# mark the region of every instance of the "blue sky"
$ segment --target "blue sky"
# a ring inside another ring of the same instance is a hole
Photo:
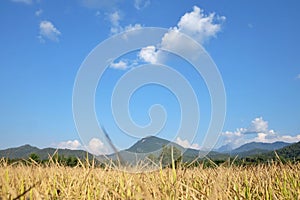
[[[43,147],[51,146],[56,147],[81,148],[87,145],[93,153],[106,152],[105,141],[99,137],[86,142],[81,140],[74,123],[72,109],[73,86],[80,66],[89,54],[99,43],[112,36],[126,30],[133,30],[145,27],[161,27],[171,30],[180,30],[202,44],[217,66],[222,77],[226,92],[227,101],[227,109],[225,121],[218,145],[230,143],[235,147],[250,141],[272,142],[279,140],[295,142],[300,140],[300,61],[299,57],[300,45],[299,1],[295,0],[279,1],[259,0],[245,1],[236,0],[230,1],[205,0],[197,1],[161,1],[153,0],[107,1],[85,0],[65,1],[55,0],[51,1],[41,0],[5,0],[0,2],[0,22],[1,26],[0,49],[1,56],[0,65],[0,89],[1,93],[0,104],[0,132],[1,136],[0,149],[27,144]],[[150,63],[154,64],[162,59],[158,56],[167,57],[163,62],[179,72],[191,83],[199,102],[201,115],[199,129],[193,142],[183,137],[176,137],[175,133],[179,126],[180,118],[180,108],[174,95],[164,88],[153,84],[143,87],[134,94],[129,104],[132,119],[138,124],[144,126],[149,123],[148,108],[154,104],[162,104],[168,116],[164,129],[158,136],[174,140],[183,145],[199,148],[209,125],[211,114],[210,96],[202,77],[196,74],[188,63],[176,56],[161,52],[151,46],[143,49],[131,52],[112,62],[99,83],[95,99],[95,110],[100,124],[106,127],[114,143],[121,149],[129,146],[138,139],[132,138],[120,131],[114,121],[110,105],[110,100],[115,84],[121,76],[141,64]]]

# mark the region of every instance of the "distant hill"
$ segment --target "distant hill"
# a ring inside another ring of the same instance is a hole
[[[61,156],[67,157],[72,156],[77,157],[81,159],[85,159],[87,155],[87,152],[82,150],[59,149],[52,148],[48,148],[40,149],[36,147],[31,146],[27,144],[19,147],[6,149],[4,150],[0,150],[0,158],[5,157],[5,158],[16,159],[26,159],[28,158],[30,154],[34,153],[38,155],[39,155],[40,159],[44,160],[49,158],[49,154],[51,156],[56,152]],[[93,158],[93,155],[89,153],[89,158]]]
[[[243,152],[245,152],[255,150],[259,150],[273,151],[279,149],[280,149],[289,145],[291,145],[290,143],[280,142],[269,143],[255,142],[250,142],[252,143],[248,143],[241,146],[240,147],[233,150],[232,153],[237,154]]]
[[[287,146],[291,145],[290,143],[280,142],[268,143],[256,142],[252,142],[243,145],[237,148],[233,149],[232,148],[230,144],[225,145],[216,150],[217,152],[225,154],[229,154],[230,156],[234,156],[238,155],[240,157],[244,157],[254,155],[259,155],[267,153],[267,152],[277,150]]]
[[[216,152],[223,153],[227,153],[232,151],[233,150],[232,145],[228,144],[224,145],[220,147],[217,149],[215,149]]]

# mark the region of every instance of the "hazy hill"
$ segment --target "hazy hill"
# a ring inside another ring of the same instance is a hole
[[[265,143],[257,142],[252,142],[243,145],[233,150],[232,153],[237,154],[243,152],[245,152],[255,150],[259,150],[273,151],[279,149],[280,149],[292,144],[283,142]]]
[[[268,143],[256,142],[252,142],[243,145],[235,149],[232,149],[231,145],[229,144],[222,146],[218,149],[216,151],[220,153],[227,154],[231,156],[235,156],[237,155],[240,157],[244,157],[254,155],[259,155],[267,153],[267,152],[277,150],[287,146],[291,145],[290,143],[280,142]]]

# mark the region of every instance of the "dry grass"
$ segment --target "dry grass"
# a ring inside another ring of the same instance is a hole
[[[137,174],[122,172],[108,167],[105,169],[91,166],[70,168],[54,164],[45,167],[37,165],[8,165],[4,160],[0,164],[0,199],[12,199],[16,198],[25,199],[300,199],[300,164],[290,165],[284,165],[280,164],[271,166],[231,167],[222,166],[215,168],[205,168],[201,167],[185,169],[164,169],[148,173],[141,173]]]

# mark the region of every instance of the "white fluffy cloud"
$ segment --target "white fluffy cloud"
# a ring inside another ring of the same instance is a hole
[[[145,8],[150,5],[150,0],[134,0],[134,7],[138,10]]]
[[[92,138],[89,143],[87,148],[89,152],[95,155],[99,155],[108,153],[107,148],[101,140],[97,138]]]
[[[246,143],[253,142],[257,142],[272,143],[277,141],[292,142],[296,142],[300,141],[300,134],[295,136],[285,135],[281,135],[268,127],[268,122],[264,120],[263,119],[262,117],[258,117],[253,120],[248,128],[240,128],[235,131],[228,131],[224,132],[220,135],[223,140],[223,145],[229,144],[234,148],[238,147]]]
[[[218,16],[217,17],[215,13],[210,13],[209,15],[205,15],[203,10],[200,8],[196,6],[194,6],[192,12],[184,14],[181,18],[177,26],[179,31],[188,35],[199,42],[202,43],[208,40],[213,37],[216,37],[216,35],[221,29],[221,24],[227,19],[223,16]]]
[[[87,146],[83,146],[78,140],[74,140],[64,141],[54,145],[56,148],[63,149],[70,149],[72,150],[85,149],[89,152],[95,155],[107,154],[108,153],[108,149],[100,139],[96,138],[92,138],[89,142]]]
[[[57,148],[66,149],[73,149],[71,150],[80,149],[82,147],[81,143],[77,140],[71,140],[67,141],[61,142],[57,145],[56,144]]]
[[[32,0],[11,0],[12,2],[23,3],[28,4],[32,4]]]
[[[155,46],[148,46],[146,47],[141,49],[141,50],[138,55],[139,59],[144,60],[142,61],[148,62],[153,64],[157,63],[158,57],[158,52]]]
[[[198,144],[194,143],[195,144],[189,144],[191,143],[187,140],[184,140],[179,137],[177,137],[175,142],[179,145],[185,148],[198,149],[200,149],[200,146]]]
[[[223,16],[218,16],[214,13],[206,15],[202,9],[194,5],[192,12],[185,13],[175,27],[171,27],[167,33],[163,37],[160,44],[158,44],[159,47],[182,54],[182,53],[197,57],[195,49],[197,48],[196,43],[192,42],[187,38],[182,35],[185,34],[201,44],[208,42],[210,38],[216,37],[217,33],[221,31],[222,23],[227,19]],[[144,59],[147,62],[154,63],[150,61],[154,61],[156,57],[156,62],[164,62],[161,60],[157,59],[157,55],[160,55],[161,51],[159,50],[154,51],[146,47],[146,53],[148,60]],[[145,52],[145,49],[140,50]],[[142,56],[139,57],[143,58]]]
[[[180,52],[184,52],[188,51],[192,53],[194,48],[192,43],[188,40],[183,37],[181,33],[183,33],[189,36],[198,42],[202,44],[208,41],[211,37],[216,37],[217,33],[221,31],[221,27],[226,18],[223,16],[218,16],[214,13],[207,15],[204,14],[204,10],[194,5],[192,12],[186,13],[182,16],[176,27],[170,28],[169,33],[166,33],[162,39],[162,43],[161,44],[162,48],[166,48]]]
[[[39,39],[43,42],[47,39],[54,41],[59,41],[59,38],[58,38],[61,34],[61,32],[51,23],[53,22],[47,21],[42,21],[39,26],[40,32]]]
[[[261,117],[257,118],[256,118],[253,120],[252,121],[250,126],[247,130],[248,132],[252,132],[257,133],[263,132],[263,133],[268,131],[268,122],[263,120],[263,118]]]

